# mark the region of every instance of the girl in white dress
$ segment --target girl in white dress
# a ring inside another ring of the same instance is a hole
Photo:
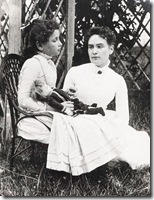
[[[43,81],[52,88],[54,88],[57,80],[57,72],[56,67],[52,60],[52,56],[57,56],[60,52],[62,44],[59,39],[60,34],[59,27],[58,23],[53,20],[47,20],[35,19],[27,26],[26,26],[24,30],[27,36],[26,41],[24,52],[24,56],[28,58],[27,59],[24,64],[21,70],[19,78],[18,93],[18,98],[19,106],[23,109],[27,111],[33,112],[33,111],[37,112],[51,110],[55,110],[50,107],[44,102],[39,101],[33,98],[33,93],[35,86],[35,81]],[[49,143],[49,138],[50,132],[43,124],[36,120],[31,118],[27,118],[23,120],[18,124],[18,134],[24,138],[30,140],[35,140],[44,143]],[[52,119],[47,117],[38,117],[45,123],[51,128],[52,123]],[[63,105],[69,109],[73,109],[73,105],[72,102],[63,102]]]

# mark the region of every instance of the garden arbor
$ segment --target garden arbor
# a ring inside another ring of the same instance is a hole
[[[10,8],[5,17],[2,24],[0,41],[1,55],[2,59],[6,53],[21,53],[23,39],[20,28],[21,24],[28,23],[36,14],[46,19],[56,18],[59,22],[61,26],[61,40],[63,45],[61,53],[55,61],[58,69],[58,87],[62,86],[63,79],[69,68],[73,65],[78,65],[88,61],[88,58],[84,44],[84,35],[87,29],[93,26],[108,26],[113,30],[117,37],[117,47],[115,53],[112,58],[113,66],[116,71],[124,76],[127,82],[129,88],[136,90],[150,90],[150,9],[150,0],[21,0],[10,0],[8,5]],[[7,43],[4,39],[9,38]],[[6,32],[6,27],[10,31]]]

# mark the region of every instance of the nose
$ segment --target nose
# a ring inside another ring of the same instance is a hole
[[[59,39],[59,45],[57,46],[62,47],[62,43]]]
[[[94,47],[92,53],[92,54],[96,55],[94,54],[97,54],[97,49],[98,48]]]

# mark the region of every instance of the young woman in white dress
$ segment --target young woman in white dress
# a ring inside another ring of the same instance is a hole
[[[129,121],[128,92],[126,83],[123,77],[110,68],[110,56],[113,52],[116,39],[114,33],[107,27],[95,27],[90,29],[87,35],[86,40],[88,47],[88,53],[91,63],[84,64],[76,67],[72,67],[67,74],[64,84],[64,90],[68,90],[70,88],[76,88],[76,96],[82,101],[87,104],[97,103],[98,106],[102,106],[105,112],[105,116],[104,117],[98,114],[97,116],[89,116],[89,120],[85,118],[79,122],[79,126],[85,127],[85,131],[82,132],[83,141],[80,142],[80,137],[77,131],[77,133],[81,152],[84,146],[86,146],[87,155],[86,152],[84,156],[85,159],[82,166],[86,166],[83,171],[90,171],[94,166],[97,167],[113,159],[116,160],[122,160],[128,162],[133,169],[137,169],[146,165],[150,166],[150,137],[145,131],[137,131],[128,125]],[[115,98],[116,109],[113,111],[107,109],[108,104]],[[97,128],[93,129],[92,123],[97,123]],[[101,129],[98,132],[97,129]]]

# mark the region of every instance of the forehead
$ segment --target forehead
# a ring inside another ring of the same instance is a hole
[[[107,44],[107,42],[105,38],[104,40],[101,36],[97,35],[92,35],[89,39],[88,44]]]
[[[51,38],[59,37],[60,33],[61,32],[57,29],[55,30],[54,31],[50,37]]]

